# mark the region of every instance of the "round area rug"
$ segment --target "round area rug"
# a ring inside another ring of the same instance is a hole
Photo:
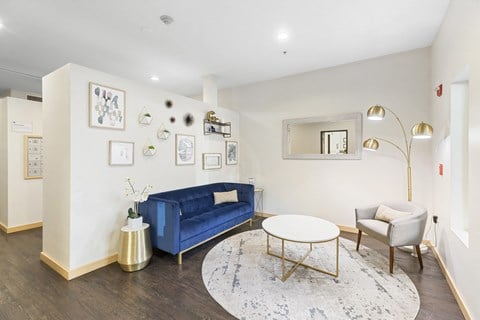
[[[266,233],[262,230],[252,230],[235,235],[216,245],[205,257],[202,267],[203,282],[211,295],[227,312],[240,319],[372,319],[389,320],[414,319],[418,312],[420,304],[418,292],[408,276],[399,268],[395,266],[393,276],[388,271],[388,259],[375,251],[362,246],[359,253],[355,249],[354,242],[340,238],[339,261],[339,277],[337,278],[300,266],[285,282],[281,281],[281,259],[266,254]],[[328,270],[335,271],[335,241],[321,244],[314,244],[313,250],[304,263]],[[286,256],[295,259],[300,259],[308,250],[308,244],[286,242],[285,248]],[[271,252],[280,253],[281,241],[270,236]],[[286,262],[286,271],[293,265]]]

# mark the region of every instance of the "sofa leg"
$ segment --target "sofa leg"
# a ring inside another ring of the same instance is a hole
[[[389,269],[390,273],[393,273],[394,254],[394,247],[390,247],[389,264]]]
[[[423,269],[423,260],[421,254],[420,246],[418,245],[415,246],[415,247],[421,269]]]
[[[178,265],[182,265],[182,253],[178,253],[178,258],[177,256],[178,260]]]
[[[362,235],[362,231],[360,230],[358,230],[357,242],[356,251],[359,251],[359,248]]]
[[[249,219],[249,224],[251,228],[253,224],[253,219]]]

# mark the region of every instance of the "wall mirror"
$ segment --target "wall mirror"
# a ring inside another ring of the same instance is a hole
[[[283,159],[361,159],[362,145],[362,113],[350,113],[330,116],[295,119],[288,119],[283,121]]]

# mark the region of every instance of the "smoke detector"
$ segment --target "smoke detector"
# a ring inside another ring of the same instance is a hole
[[[174,21],[174,20],[171,16],[167,15],[163,15],[159,17],[161,18],[160,19],[164,25],[168,25],[167,26],[173,23]]]

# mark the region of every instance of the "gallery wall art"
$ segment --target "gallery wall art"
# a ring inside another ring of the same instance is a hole
[[[125,128],[125,91],[94,83],[90,81],[89,86],[89,123],[90,127],[95,127],[111,129],[124,130]]]
[[[226,165],[236,165],[238,162],[238,142],[234,141],[226,141],[226,150],[225,155],[226,161]]]
[[[109,141],[109,164],[113,166],[122,166],[122,165],[126,166],[134,164],[134,142],[116,141]]]
[[[43,174],[43,140],[42,136],[34,135],[24,135],[24,179],[41,179]]]
[[[176,165],[195,165],[195,136],[189,135],[180,134],[176,134],[176,151],[175,149],[176,157]]]

